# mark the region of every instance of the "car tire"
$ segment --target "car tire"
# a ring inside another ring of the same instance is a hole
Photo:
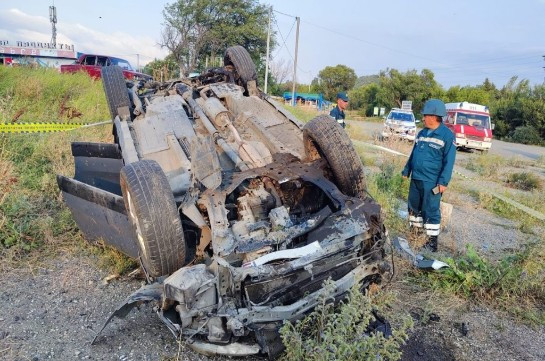
[[[328,161],[339,189],[345,194],[362,199],[367,199],[365,176],[362,162],[355,149],[348,135],[336,121],[331,117],[327,115],[319,115],[306,124],[303,129],[303,134],[307,159],[312,159],[312,154],[317,151],[320,155]]]
[[[257,77],[256,68],[254,63],[249,53],[244,47],[238,45],[227,48],[224,55],[224,65],[228,66],[229,65],[233,66],[238,77],[241,80],[242,86],[246,86],[246,83],[252,80],[257,81]]]
[[[168,180],[158,163],[152,160],[142,160],[122,167],[120,178],[121,188],[127,211],[127,215],[135,230],[137,243],[139,247],[141,259],[146,272],[153,277],[157,277],[170,274],[177,270],[185,264],[186,247],[181,220]]]
[[[126,106],[130,109],[131,105],[127,89],[125,78],[124,78],[122,69],[118,66],[109,66],[101,68],[101,76],[108,106],[113,120],[118,114],[118,108]]]

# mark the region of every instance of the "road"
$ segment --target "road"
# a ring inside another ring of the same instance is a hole
[[[536,160],[541,157],[545,157],[545,147],[536,146],[513,143],[506,142],[494,139],[489,154],[494,154],[505,157],[519,157],[532,160]],[[362,128],[363,132],[371,136],[381,131],[383,126],[383,123],[360,121],[356,121],[348,120],[347,123],[353,126]],[[465,152],[460,151],[459,154],[463,154]]]

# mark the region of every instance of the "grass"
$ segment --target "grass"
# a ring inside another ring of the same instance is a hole
[[[490,179],[491,178],[495,178],[499,173],[501,169],[507,165],[507,160],[500,156],[487,154],[483,155],[471,157],[463,163],[462,162],[463,166],[469,170],[477,173],[484,178]]]
[[[317,109],[299,106],[295,106],[284,104],[282,104],[286,110],[287,110],[291,113],[301,121],[305,123],[311,120],[317,116],[324,113],[317,110]]]
[[[0,262],[4,269],[18,266],[21,262],[38,261],[47,255],[74,249],[82,250],[86,245],[69,212],[63,203],[56,182],[56,174],[73,175],[74,165],[70,147],[71,141],[111,141],[111,126],[103,125],[97,127],[59,133],[39,134],[0,134]],[[21,113],[16,121],[68,121],[71,113],[65,112],[61,115],[61,108],[71,107],[81,114],[76,121],[89,123],[110,118],[101,82],[93,80],[84,74],[60,74],[56,70],[0,67],[0,121],[11,122],[17,113]],[[110,249],[103,247],[91,251],[104,259],[104,266],[114,273],[128,268],[126,258]]]
[[[541,182],[539,178],[535,174],[528,172],[519,172],[515,173],[512,173],[507,176],[506,183],[511,187],[526,191],[539,190],[542,188]]]
[[[523,250],[506,256],[498,262],[492,262],[479,255],[470,245],[464,254],[456,258],[447,258],[446,261],[450,267],[439,272],[421,273],[423,272],[413,273],[414,280],[426,288],[454,294],[473,302],[479,302],[507,312],[531,324],[538,325],[545,325],[545,311],[542,306],[545,301],[545,244],[541,241],[527,245]]]

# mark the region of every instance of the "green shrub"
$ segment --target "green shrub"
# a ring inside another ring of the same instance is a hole
[[[506,181],[508,185],[521,190],[530,191],[536,189],[541,189],[541,183],[539,178],[535,174],[528,172],[522,172],[520,173],[513,173],[509,175]]]
[[[542,307],[545,301],[545,246],[542,242],[526,246],[523,250],[508,256],[497,262],[492,262],[479,255],[472,246],[468,245],[465,254],[457,258],[449,258],[445,261],[451,266],[439,272],[419,273],[415,275],[426,281],[431,288],[453,293],[474,301],[481,301],[511,313],[533,323],[545,325],[545,311]]]
[[[347,298],[336,307],[333,302],[334,283],[329,280],[324,283],[326,292],[320,297],[319,304],[309,315],[293,324],[287,321],[281,329],[280,333],[286,349],[284,360],[289,361],[307,360],[311,361],[342,360],[397,360],[401,358],[400,346],[405,343],[408,338],[407,331],[414,325],[411,317],[404,318],[402,325],[399,329],[393,331],[393,335],[387,338],[380,332],[367,333],[368,326],[375,320],[374,311],[381,315],[385,310],[386,304],[379,301],[379,297],[361,293],[358,287],[353,287]]]
[[[543,140],[540,136],[539,132],[535,128],[531,126],[519,126],[511,133],[508,139],[509,141],[517,143],[539,145],[543,144]]]

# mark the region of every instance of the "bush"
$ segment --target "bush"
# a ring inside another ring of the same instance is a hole
[[[491,262],[479,255],[469,244],[465,254],[455,259],[451,258],[446,260],[450,267],[438,272],[424,274],[420,273],[416,276],[427,280],[431,288],[454,293],[470,300],[484,302],[520,317],[532,323],[545,325],[545,311],[542,307],[545,300],[545,245],[541,242],[525,246],[523,250],[507,256],[498,262]]]
[[[515,188],[527,191],[530,191],[536,189],[541,189],[541,185],[540,180],[535,174],[528,172],[523,172],[519,173],[513,173],[509,175],[506,181],[509,185]]]
[[[407,331],[413,326],[412,318],[406,317],[398,330],[393,330],[392,335],[386,338],[382,332],[368,332],[368,328],[376,319],[375,314],[384,312],[387,303],[381,302],[379,295],[363,294],[357,286],[352,288],[347,299],[335,307],[333,301],[334,282],[327,280],[324,285],[326,291],[320,298],[319,303],[312,313],[294,324],[286,322],[280,331],[286,350],[284,360],[290,361],[309,360],[313,361],[338,360],[399,360],[401,356],[400,346],[408,339]]]
[[[526,144],[539,145],[543,144],[543,140],[541,138],[539,133],[534,127],[530,126],[519,126],[511,133],[508,139],[509,141],[517,143]]]

